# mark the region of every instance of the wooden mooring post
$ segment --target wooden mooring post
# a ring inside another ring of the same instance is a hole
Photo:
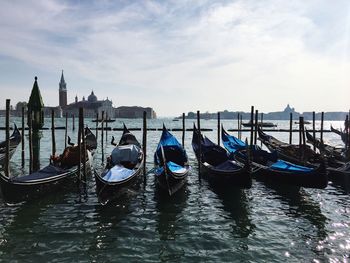
[[[101,122],[101,141],[102,157],[102,165],[104,162],[104,111],[102,111]]]
[[[96,116],[96,131],[95,132],[96,136],[96,140],[98,140],[98,128],[99,118],[99,114],[97,111]]]
[[[257,139],[258,123],[258,110],[256,110],[255,112],[255,116],[254,131],[254,145],[258,144],[257,143]]]
[[[350,111],[349,109],[348,119],[346,123],[345,128],[347,132],[347,149],[349,149],[350,147],[350,130],[349,132],[350,126],[350,118],[349,120],[350,116]]]
[[[243,117],[241,114],[240,118],[239,131],[240,134],[239,137],[241,140],[242,136],[242,127]]]
[[[345,142],[345,153],[349,148],[349,129],[347,129],[347,126],[346,128],[348,121],[349,123],[349,115],[346,115],[345,123],[344,127],[346,139]]]
[[[316,138],[315,122],[315,119],[316,115],[314,110],[313,113],[312,119],[313,117],[312,121],[313,137]],[[316,146],[317,145],[313,144],[313,150],[316,151]]]
[[[305,154],[306,141],[305,134],[304,121],[304,117],[301,117],[300,120],[301,131],[302,141],[302,149],[301,147],[302,151],[301,152],[302,156],[301,160],[304,160]]]
[[[67,145],[67,138],[68,134],[67,136],[68,124],[68,113],[66,113],[65,116],[65,140],[64,138],[65,142],[65,146],[64,146],[66,149]]]
[[[290,113],[290,118],[289,133],[289,144],[292,144],[292,139],[293,125],[293,115],[294,114]]]
[[[217,115],[217,143],[220,147],[220,138],[221,136],[220,137],[221,131],[221,129],[220,120],[221,122],[220,117],[220,112],[218,112]]]
[[[143,130],[142,143],[144,158],[143,168],[144,176],[146,173],[146,167],[147,149],[147,113],[145,110],[143,113]],[[143,177],[146,182],[146,176]]]
[[[301,129],[302,123],[302,118],[300,115],[299,120],[299,158],[301,161],[302,157],[302,134],[301,135],[302,131],[302,127]]]
[[[85,135],[84,118],[84,109],[82,108],[80,108],[81,113],[80,114],[80,127],[82,142],[82,157],[83,175],[83,184],[85,188],[86,186],[86,179],[87,169],[86,165],[87,159],[86,160],[87,156],[86,144]]]
[[[250,122],[251,126],[250,133],[250,145],[252,148],[253,143],[253,139],[254,125],[254,106],[251,106],[251,111]]]
[[[73,113],[72,118],[72,129],[74,132],[75,128],[75,116]]]
[[[261,125],[263,125],[263,113],[261,113]],[[260,145],[262,148],[263,143],[261,139],[261,143]]]
[[[33,139],[32,120],[32,113],[33,112],[29,111],[28,116],[29,135],[29,163],[30,161],[29,169],[29,173],[32,173],[33,169]]]
[[[56,152],[56,148],[55,135],[55,122],[54,124],[55,118],[54,114],[54,109],[52,109],[51,112],[51,129],[52,145],[52,157],[54,157]]]
[[[82,179],[81,173],[82,153],[82,148],[81,139],[82,141],[81,134],[81,122],[82,108],[79,108],[78,125],[78,147],[79,153],[78,172],[78,188],[80,191],[80,187]]]
[[[182,146],[184,149],[185,145],[185,130],[186,132],[185,125],[185,113],[183,113],[182,116]]]
[[[10,99],[6,99],[6,118],[5,122],[6,128],[6,132],[5,136],[6,140],[5,159],[4,172],[5,170],[5,175],[8,179],[10,176],[9,168],[10,152],[10,136],[9,131],[10,113]]]
[[[25,109],[26,108],[22,107],[22,124],[21,141],[21,164],[23,169],[25,165],[25,135],[24,137],[25,129]]]
[[[240,113],[238,113],[237,116],[237,138],[241,139],[240,138],[240,128],[239,130],[240,126]]]
[[[198,109],[197,114],[197,126],[199,134],[199,140],[198,144],[199,150],[198,148],[199,153],[198,154],[198,174],[200,178],[201,176],[201,135],[200,118],[200,112]]]
[[[105,130],[106,144],[107,146],[108,136],[108,114],[107,111],[105,115],[106,115],[105,121],[106,119],[105,124]]]
[[[320,141],[323,145],[323,136],[324,122],[324,112],[321,112],[321,129],[320,134],[321,132],[320,137]]]

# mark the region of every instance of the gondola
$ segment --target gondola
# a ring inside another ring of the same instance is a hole
[[[21,140],[21,136],[20,132],[17,127],[15,123],[14,126],[14,130],[11,136],[10,137],[10,145],[9,154],[9,158],[10,160],[16,150],[17,146],[20,144]],[[5,161],[6,147],[6,141],[2,141],[4,142],[0,142],[0,165],[3,166]]]
[[[188,158],[186,152],[182,146],[174,136],[166,129],[165,124],[163,127],[162,134],[154,156],[154,162],[156,166],[155,172],[155,176],[160,187],[168,192],[170,196],[179,190],[186,182],[187,177],[190,169],[188,162]]]
[[[76,146],[69,146],[64,151],[62,155],[52,157],[49,165],[41,169],[40,170],[24,176],[13,177],[7,178],[3,172],[0,172],[0,185],[3,198],[8,202],[19,202],[34,199],[53,192],[66,186],[72,185],[72,182],[76,181],[77,179],[79,159],[79,148]],[[86,167],[88,171],[91,170],[92,164],[92,157],[90,151],[86,151]],[[83,169],[83,165],[81,165],[81,169]]]
[[[277,124],[275,124],[271,122],[258,122],[258,126],[263,127],[268,127],[270,128],[277,127]],[[252,127],[252,125],[255,126],[255,124],[253,124],[249,121],[250,122],[243,123],[241,124],[245,127]]]
[[[300,145],[295,145],[286,143],[279,140],[274,137],[263,132],[259,126],[258,129],[259,138],[263,143],[271,152],[276,151],[278,155],[278,158],[292,163],[304,166],[313,167],[317,167],[322,161],[321,155],[312,150],[309,145],[304,144]]]
[[[110,123],[113,122],[117,121],[114,119],[103,119],[105,120],[100,119],[96,120],[98,119],[93,119],[92,122],[103,122],[101,121]]]
[[[215,185],[223,187],[227,187],[250,188],[252,184],[252,181],[250,173],[250,166],[249,162],[245,164],[240,164],[233,160],[230,160],[229,156],[226,150],[218,145],[209,140],[208,138],[203,136],[198,129],[194,125],[193,131],[192,146],[198,161],[199,160],[201,175],[203,174],[203,177],[207,178],[209,182]],[[201,154],[199,154],[199,148],[201,148]]]
[[[85,134],[86,148],[92,152],[93,155],[97,147],[97,141],[96,137],[94,133],[92,133],[91,129],[87,127],[85,127]]]
[[[100,203],[105,204],[114,199],[116,199],[123,194],[123,190],[136,184],[143,170],[144,155],[140,145],[135,136],[129,131],[125,125],[122,136],[118,144],[113,150],[110,156],[107,160],[106,166],[102,173],[95,172],[96,190]]]
[[[300,187],[315,188],[324,188],[328,185],[327,173],[323,162],[318,168],[313,168],[297,165],[277,158],[277,151],[271,153],[261,149],[259,146],[254,145],[248,153],[247,150],[247,144],[234,136],[229,134],[222,128],[222,132],[221,135],[224,146],[234,159],[243,162],[247,160],[249,154],[251,158],[252,170],[256,179],[270,182],[276,184],[286,184]]]
[[[310,132],[306,130],[305,132],[308,143],[312,144],[316,148],[322,153],[327,156],[330,162],[334,163],[334,165],[337,165],[336,162],[339,162],[339,166],[340,166],[345,162],[347,161],[345,156],[344,149],[330,145],[320,141],[320,139],[315,138]]]
[[[327,159],[327,163],[328,165],[327,169],[329,180],[335,183],[343,184],[349,182],[350,182],[350,163],[347,159],[343,148],[339,148],[326,144],[322,143],[319,139],[316,138],[307,131],[306,132],[306,136],[309,142],[317,148],[324,154]]]
[[[335,129],[331,124],[331,131],[339,135],[340,137],[341,135],[341,138],[344,144],[346,145],[347,143],[347,138],[348,136],[346,132],[339,130]]]

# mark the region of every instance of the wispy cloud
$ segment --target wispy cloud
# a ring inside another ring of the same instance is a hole
[[[299,110],[347,110],[348,104],[346,97],[341,95],[333,100],[329,100],[329,92],[336,94],[348,94],[349,73],[349,1],[339,0],[336,5],[326,1],[282,1],[278,0],[256,1],[252,0],[222,1],[121,1],[47,1],[5,1],[0,11],[0,53],[8,63],[18,61],[24,64],[27,70],[47,74],[50,87],[45,91],[49,96],[43,100],[48,104],[55,105],[59,102],[56,96],[59,71],[62,67],[73,78],[67,79],[71,98],[77,93],[81,96],[94,89],[99,97],[110,97],[118,105],[148,105],[153,107],[162,115],[177,115],[183,111],[196,110],[248,109],[252,103],[264,111],[278,110],[289,102]],[[8,83],[15,86],[5,74],[0,77],[0,91],[4,90]],[[13,95],[13,101],[19,98]]]

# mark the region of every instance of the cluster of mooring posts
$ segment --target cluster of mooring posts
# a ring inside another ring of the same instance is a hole
[[[41,113],[41,108],[35,110],[28,108],[27,121],[28,127],[25,127],[25,108],[22,106],[21,137],[21,164],[23,169],[25,166],[25,130],[28,131],[29,159],[29,173],[32,173],[40,169],[40,143],[41,135],[40,131],[51,129],[51,136],[52,148],[51,155],[56,156],[56,142],[55,129],[64,129],[64,146],[67,147],[68,129],[68,114],[65,115],[65,127],[56,127],[54,110],[51,111],[51,128],[43,129],[43,116]],[[84,109],[79,107],[78,138],[79,157],[78,176],[78,183],[79,187],[86,184],[86,173],[87,175],[86,162],[86,149],[84,115]],[[6,178],[10,176],[9,168],[10,154],[10,99],[6,99],[6,117],[4,130],[6,135],[5,139],[6,143],[4,170]],[[101,130],[101,135],[102,163],[104,163],[104,146],[108,141],[108,132],[112,129],[106,125],[108,122],[104,121],[109,117],[102,110],[101,127],[98,127],[98,122],[96,122],[96,139],[98,139],[99,130]],[[147,137],[147,114],[145,110],[143,113],[143,128],[142,145],[145,161],[146,159]],[[72,114],[72,130],[75,131],[75,116]],[[144,171],[146,171],[146,160],[143,164]],[[32,116],[40,116],[40,118],[36,118]],[[184,133],[183,134],[183,144],[184,142]],[[97,119],[99,117],[97,113]]]
[[[25,108],[22,106],[22,119],[21,136],[22,140],[21,155],[21,161],[22,169],[25,165],[25,141],[24,132],[28,129],[29,159],[29,172],[31,173],[40,169],[40,141],[41,135],[40,130],[51,129],[52,143],[52,155],[56,155],[55,129],[65,129],[64,146],[67,147],[67,138],[68,114],[65,115],[65,127],[56,127],[55,124],[54,110],[52,110],[51,117],[51,128],[43,128],[44,121],[43,112],[43,105],[32,105],[29,99],[27,117],[27,123],[28,127],[25,127]],[[238,114],[237,119],[237,129],[229,129],[227,130],[237,132],[238,138],[242,140],[242,132],[250,132],[249,140],[251,145],[257,144],[257,133],[259,125],[259,114],[258,110],[254,110],[254,106],[251,106],[250,128],[246,129],[242,128],[242,115]],[[95,131],[97,140],[100,130],[102,155],[102,163],[104,163],[104,144],[108,142],[108,131],[122,131],[124,128],[116,128],[108,127],[108,115],[102,110],[101,119],[98,113],[96,115],[96,124]],[[80,176],[80,168],[79,171],[79,181],[85,180],[86,174],[86,156],[81,154],[86,147],[84,129],[84,111],[82,107],[79,110],[78,139],[78,143],[80,155],[79,160],[81,160],[83,165],[82,169],[84,177]],[[290,112],[289,129],[265,129],[265,131],[274,132],[289,132],[289,144],[292,144],[293,132],[299,132],[299,145],[306,144],[304,124],[304,117],[299,117],[299,129],[293,129],[293,116]],[[6,131],[6,148],[4,170],[7,177],[9,173],[9,137],[10,109],[10,100],[6,99],[6,119],[4,128]],[[143,130],[142,140],[143,150],[146,159],[147,131],[159,131],[163,128],[147,128],[147,115],[145,111],[143,113],[143,124],[142,128],[129,128],[130,131],[135,130]],[[312,130],[308,130],[315,136],[316,132],[320,132],[320,140],[323,141],[323,133],[332,131],[324,129],[324,112],[321,113],[321,122],[320,129],[316,131],[315,124],[315,112],[313,112],[312,126]],[[185,141],[185,131],[193,131],[193,128],[185,128],[185,112],[182,115],[182,128],[167,129],[174,131],[182,131],[182,144],[184,147]],[[220,145],[221,137],[221,124],[220,111],[217,114],[217,144]],[[197,127],[200,132],[207,131],[212,131],[212,129],[205,128],[201,128],[200,117],[200,111],[197,111]],[[75,131],[75,115],[71,115],[72,119],[72,130]],[[263,115],[261,112],[260,117],[260,123],[263,123]],[[350,138],[345,148],[349,149]],[[349,119],[349,115],[346,115],[346,123]],[[144,163],[144,171],[146,167],[146,161]],[[349,138],[348,129],[346,129]],[[97,123],[101,123],[100,127]]]

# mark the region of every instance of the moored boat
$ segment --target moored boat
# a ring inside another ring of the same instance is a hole
[[[14,126],[14,130],[11,136],[10,137],[10,144],[9,155],[9,159],[11,159],[11,158],[15,152],[18,145],[20,144],[21,140],[21,136],[20,132],[17,127],[15,123]],[[4,165],[5,160],[6,148],[6,141],[2,141],[4,142],[0,142],[0,165]]]
[[[327,173],[323,162],[318,168],[312,168],[294,164],[277,158],[277,152],[271,153],[263,150],[259,147],[255,145],[251,148],[250,152],[247,152],[248,146],[242,141],[236,137],[229,134],[222,128],[222,139],[224,147],[230,152],[231,157],[241,162],[247,161],[248,156],[251,160],[253,174],[255,178],[274,183],[292,185],[301,187],[316,188],[325,188],[328,183]]]
[[[79,148],[76,146],[69,146],[64,151],[62,155],[53,157],[50,164],[40,170],[27,175],[15,177],[6,177],[4,173],[0,171],[0,185],[3,198],[8,202],[19,202],[34,199],[51,193],[68,185],[70,185],[78,179],[77,176],[79,169]],[[91,171],[92,163],[92,159],[90,151],[86,151],[86,167],[88,171]],[[81,170],[84,168],[81,164]]]
[[[186,182],[190,167],[188,163],[188,158],[186,152],[182,146],[174,136],[168,131],[163,124],[163,129],[161,137],[154,156],[154,160],[156,167],[155,171],[155,175],[157,182],[161,188],[166,190],[171,196],[180,189],[181,189]]]
[[[259,138],[264,144],[271,152],[276,151],[280,159],[299,165],[311,167],[315,167],[319,165],[322,161],[321,155],[312,150],[309,145],[304,144],[298,145],[289,144],[281,141],[270,135],[264,133],[260,127],[258,127]]]
[[[252,184],[252,181],[250,173],[250,163],[242,164],[230,159],[228,154],[226,150],[218,145],[214,143],[206,137],[202,135],[198,129],[194,126],[193,132],[192,145],[194,151],[200,166],[201,174],[208,179],[209,182],[222,187],[227,187],[250,188]]]
[[[261,127],[277,127],[277,124],[275,124],[271,122],[258,122],[258,126]],[[243,126],[246,127],[251,127],[252,125],[255,126],[254,122],[253,125],[250,121],[246,123],[242,123]]]
[[[96,190],[99,200],[102,204],[106,204],[110,201],[116,199],[122,195],[124,190],[128,187],[130,187],[137,183],[143,170],[144,155],[139,142],[133,134],[124,126],[124,128],[122,136],[118,144],[113,150],[102,173],[95,172]]]

